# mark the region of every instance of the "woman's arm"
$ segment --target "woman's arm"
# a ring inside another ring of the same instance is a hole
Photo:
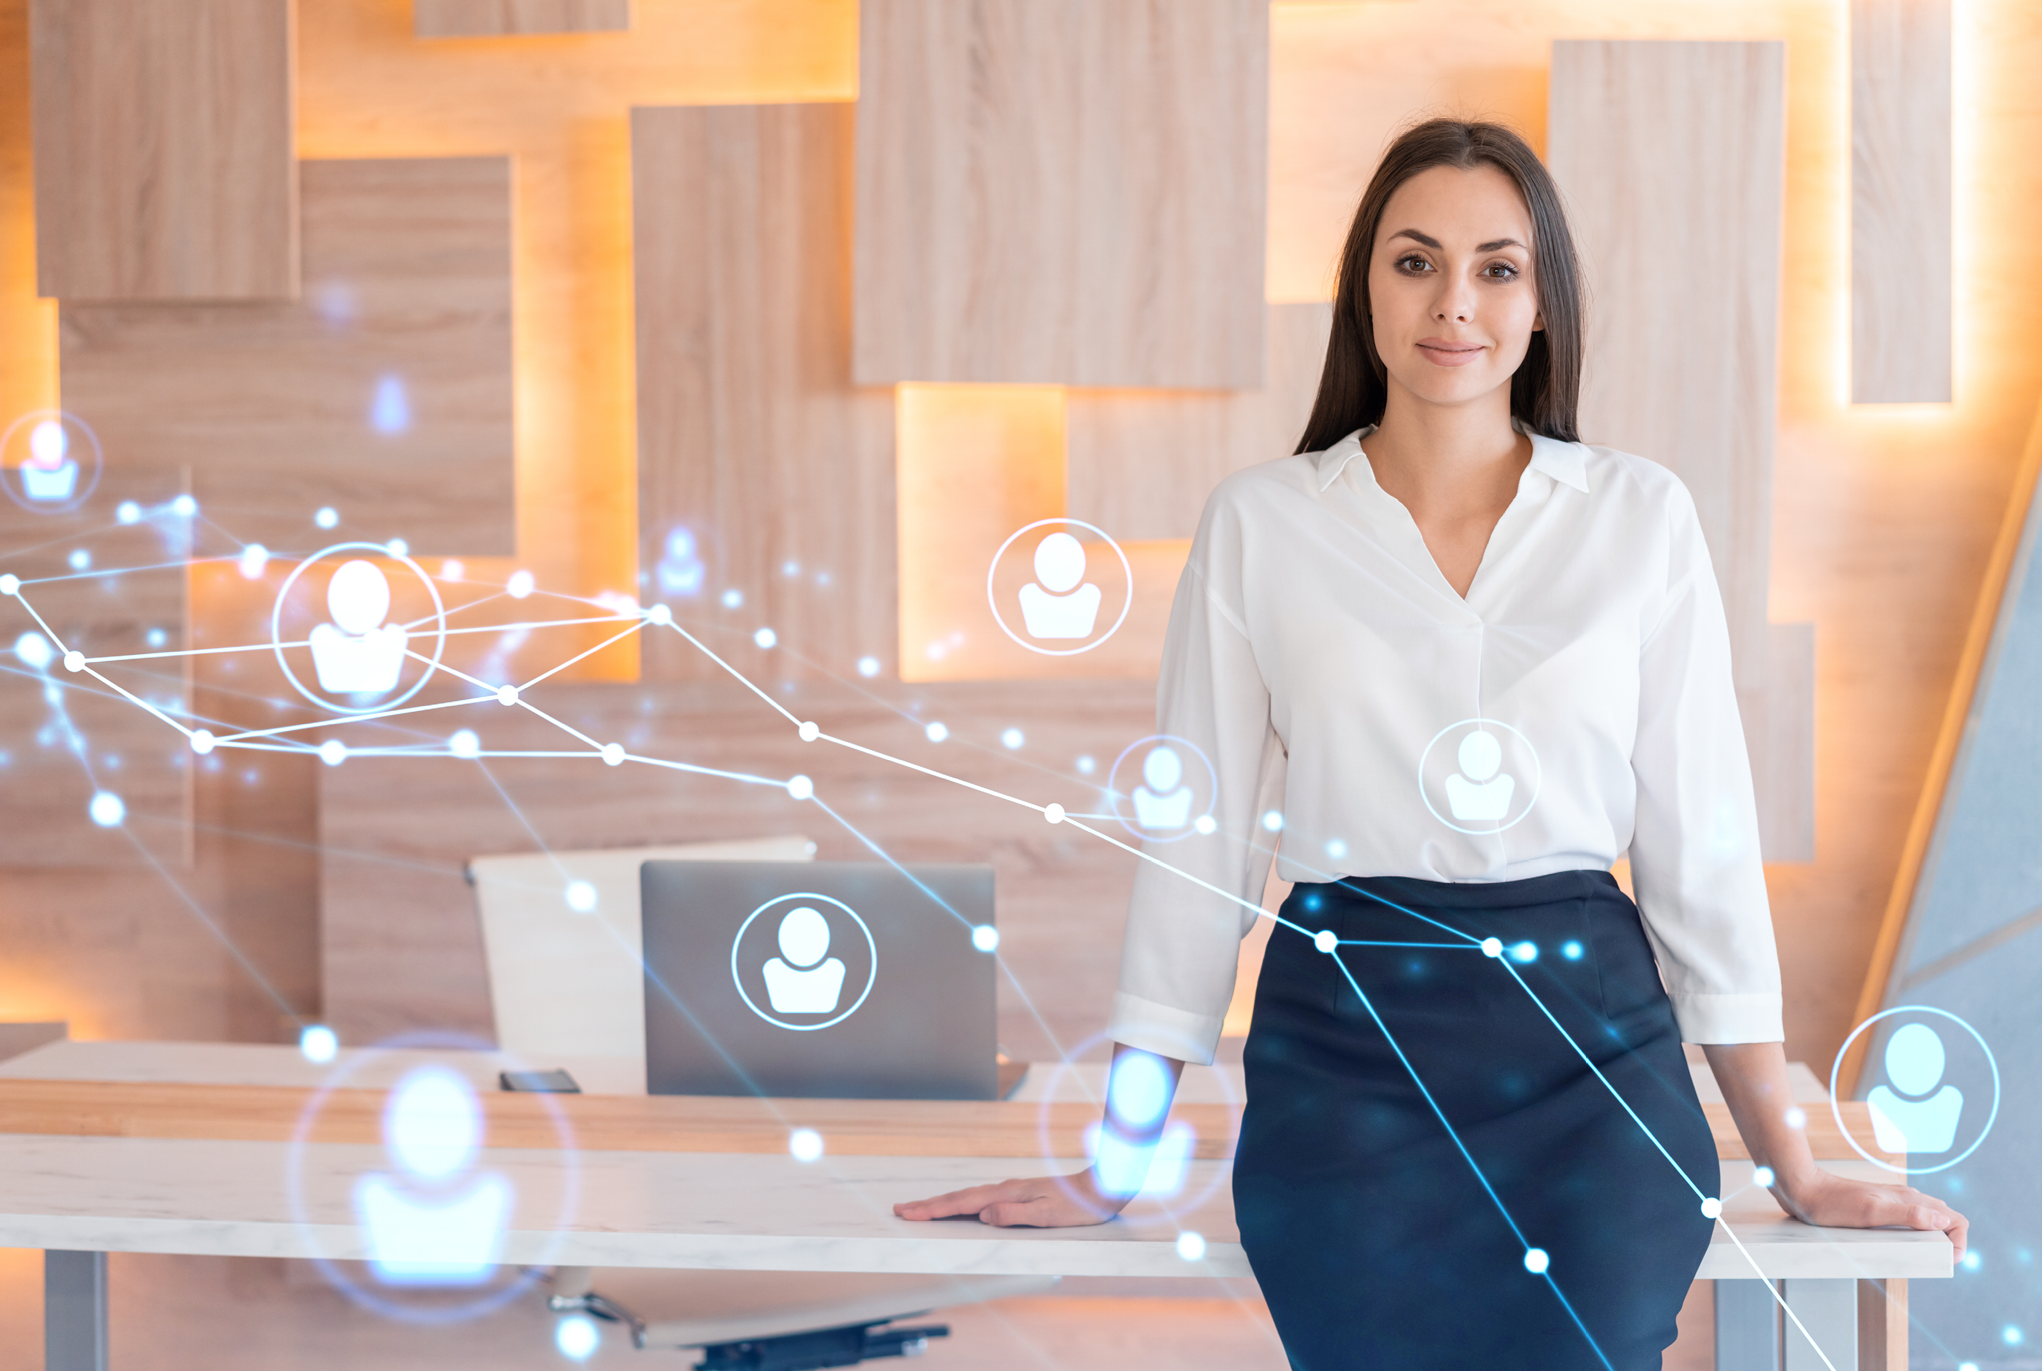
[[[1100,1223],[1116,1215],[1130,1200],[1161,1135],[1184,1063],[1116,1044],[1111,1068],[1099,1152],[1118,1185],[1109,1186],[1102,1181],[1099,1164],[1075,1174],[1003,1181],[893,1206],[896,1216],[914,1221],[973,1215],[995,1226],[1078,1227]],[[1110,1160],[1117,1155],[1128,1160],[1116,1167]],[[1153,1096],[1156,1082],[1161,1082],[1160,1101]],[[1127,1088],[1139,1075],[1142,1079],[1139,1088]]]
[[[1894,1226],[1947,1232],[1955,1258],[1961,1259],[1966,1249],[1967,1220],[1942,1201],[1910,1187],[1852,1180],[1821,1169],[1814,1160],[1804,1130],[1787,1122],[1792,1103],[1783,1044],[1770,1042],[1704,1046],[1704,1051],[1754,1163],[1770,1168],[1774,1176],[1771,1192],[1789,1214],[1816,1226],[1859,1228]]]

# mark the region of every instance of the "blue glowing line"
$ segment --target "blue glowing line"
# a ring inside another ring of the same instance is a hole
[[[1528,1253],[1533,1247],[1524,1234],[1420,1077],[1355,978],[1336,953],[1331,957],[1400,1062],[1512,1232]],[[1549,1268],[1539,1275],[1549,1286],[1607,1371],[1615,1370],[1576,1311],[1559,1287]]]
[[[1270,919],[1274,924],[1291,929],[1310,939],[1316,932],[1297,923],[1189,873],[1086,824],[1073,822],[1067,816],[1064,821],[1080,831],[1085,832],[1139,858],[1171,872],[1254,913],[1259,917]]]
[[[1338,946],[1390,947],[1395,948],[1479,951],[1479,944],[1458,943],[1450,944],[1359,940],[1341,939],[1336,941]]]
[[[682,637],[732,677],[751,691],[790,722],[799,725],[801,721],[767,693],[711,650],[676,621],[670,621],[666,626]]]
[[[750,784],[757,784],[785,790],[787,782],[783,780],[735,772],[688,763],[626,753],[625,760],[667,769],[733,780]]]
[[[357,715],[329,718],[303,723],[243,732],[216,739],[215,745],[235,744],[251,739],[271,737],[305,730],[371,722],[381,719],[451,708],[497,702],[493,693],[488,696],[478,696]]]

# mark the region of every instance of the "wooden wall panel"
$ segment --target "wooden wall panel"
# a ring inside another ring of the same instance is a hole
[[[298,286],[292,0],[31,0],[38,293],[68,299],[259,299],[295,296]]]
[[[158,509],[179,491],[160,477],[154,488],[131,479],[115,491],[111,479],[73,512],[40,518],[0,499],[0,571],[22,579],[21,596],[0,598],[0,647],[9,648],[0,665],[0,866],[183,867],[192,857],[192,755],[181,734],[84,672],[70,673],[57,660],[40,667],[17,648],[23,634],[42,631],[30,611],[40,615],[60,646],[95,657],[180,649],[187,641],[187,591],[182,556],[190,535],[188,521],[167,515],[121,526],[113,513],[119,500],[138,497]],[[96,666],[110,680],[183,721],[191,709],[188,658]],[[88,805],[101,789],[121,797],[128,818],[120,825],[105,828],[88,819]],[[69,561],[76,552],[91,559],[82,572]]]
[[[719,630],[772,626],[785,648],[776,672],[849,674],[861,657],[874,656],[891,672],[897,636],[893,393],[851,386],[849,249],[854,119],[849,103],[635,109],[632,119],[639,425],[639,503],[642,598],[669,602],[683,620]],[[653,679],[715,670],[670,632],[643,641],[642,666]],[[738,613],[723,610],[718,597],[732,587],[745,597]],[[668,546],[677,528],[693,535],[692,556]]]
[[[560,848],[633,846],[802,833],[816,841],[818,860],[876,860],[852,827],[902,861],[990,862],[995,866],[1001,951],[1029,998],[1001,984],[1001,1043],[1011,1056],[1049,1060],[1053,1038],[1072,1048],[1103,1028],[1111,1001],[1133,858],[1080,832],[1047,825],[1034,813],[824,742],[802,743],[782,717],[730,680],[645,688],[619,685],[541,686],[530,697],[538,707],[598,739],[623,741],[635,753],[777,779],[805,773],[844,826],[818,805],[790,800],[783,789],[629,763],[612,769],[596,758],[351,758],[338,768],[319,768],[324,1006],[346,1040],[361,1043],[419,1027],[489,1034],[491,1021],[478,916],[462,867],[473,855]],[[886,702],[844,689],[802,688],[802,710],[836,735],[1044,803],[1055,799],[1075,813],[1097,812],[1100,776],[1122,749],[1153,730],[1153,686],[1138,682],[1074,681],[915,687]],[[487,750],[558,750],[575,744],[527,711],[485,703],[432,716],[435,731],[471,725]],[[952,732],[942,745],[925,740],[922,721],[942,719]],[[1007,750],[999,736],[1010,725],[1025,731],[1023,748]],[[1097,759],[1089,780],[1075,769],[1081,753]]]
[[[1294,303],[1268,306],[1263,389],[1231,392],[1072,391],[1066,398],[1068,513],[1104,528],[1117,539],[1179,539],[1193,536],[1207,496],[1223,477],[1242,467],[1291,453],[1302,433],[1316,395],[1330,329],[1331,305],[1323,303]]]
[[[621,31],[631,28],[630,0],[413,0],[414,33],[418,38]]]
[[[241,540],[303,551],[342,538],[406,538],[415,553],[506,554],[514,550],[509,161],[481,158],[304,162],[305,290],[299,302],[249,305],[64,305],[60,328],[65,405],[95,427],[112,462],[143,471],[188,470],[205,516]],[[343,520],[331,535],[312,526],[313,510],[330,504]]]
[[[1812,862],[1815,858],[1815,625],[1803,623],[1770,625],[1766,690],[1740,694],[1757,804],[1762,855],[1767,862]]]
[[[860,8],[856,375],[863,382],[1037,383],[1133,387],[1252,388],[1261,386],[1270,15],[1262,0],[868,0]]]
[[[1784,44],[1774,42],[1591,41],[1553,43],[1547,158],[1569,201],[1571,221],[1592,293],[1580,428],[1586,440],[1653,458],[1677,472],[1695,499],[1723,591],[1740,690],[1765,689],[1784,149]]]
[[[1952,398],[1952,17],[1950,0],[1852,0],[1851,13],[1852,267],[1852,400],[1856,403],[1949,402]]]

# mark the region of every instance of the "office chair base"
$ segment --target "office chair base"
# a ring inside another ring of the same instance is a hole
[[[931,1338],[949,1336],[948,1326],[891,1327],[874,1323],[704,1347],[704,1359],[696,1364],[696,1371],[817,1371],[821,1368],[849,1366],[874,1358],[920,1356]]]

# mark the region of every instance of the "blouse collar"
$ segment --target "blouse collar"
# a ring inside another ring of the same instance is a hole
[[[1553,480],[1587,494],[1590,490],[1586,474],[1586,450],[1581,444],[1558,441],[1530,431],[1520,419],[1512,418],[1513,429],[1529,437],[1534,447],[1529,469],[1536,470]],[[1362,451],[1362,441],[1377,429],[1372,425],[1358,430],[1313,456],[1318,479],[1318,490],[1323,493]]]

